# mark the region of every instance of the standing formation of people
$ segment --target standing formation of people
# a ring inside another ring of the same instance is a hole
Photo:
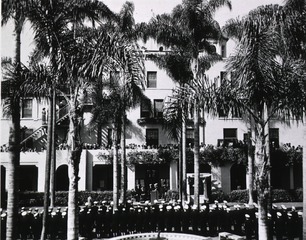
[[[258,239],[258,220],[257,205],[251,206],[246,204],[229,206],[227,202],[220,203],[216,201],[212,204],[205,203],[198,208],[196,205],[184,204],[179,200],[166,202],[162,200],[146,201],[143,203],[128,201],[125,205],[119,204],[118,208],[114,210],[112,202],[104,201],[100,202],[89,200],[86,204],[79,209],[79,235],[87,239],[98,238],[106,238],[129,234],[145,232],[156,232],[160,231],[196,234],[204,236],[217,236],[219,232],[227,232],[239,235],[245,235],[247,240],[252,239]],[[285,237],[290,240],[296,238],[302,239],[302,212],[297,211],[293,206],[290,210],[284,206],[278,207],[274,205],[271,214],[268,214],[268,224],[271,240],[273,235],[278,239],[282,239]],[[43,211],[38,209],[26,209],[22,207],[18,216],[18,239],[39,239],[41,232]],[[49,218],[49,223],[46,229],[47,239],[66,239],[67,231],[67,208],[49,208],[48,214]],[[5,239],[6,216],[6,212],[1,209],[1,239]]]

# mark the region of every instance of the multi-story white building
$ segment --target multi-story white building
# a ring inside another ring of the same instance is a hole
[[[177,84],[167,75],[165,71],[159,68],[151,61],[147,59],[145,64],[147,77],[147,86],[144,93],[151,99],[153,110],[153,116],[146,108],[141,106],[128,112],[127,116],[130,121],[126,132],[127,152],[137,152],[145,154],[150,153],[154,155],[158,150],[152,148],[159,146],[175,147],[177,142],[169,137],[167,132],[163,127],[161,123],[163,105],[166,98],[171,95]],[[45,147],[47,130],[44,120],[48,107],[47,102],[31,98],[25,98],[22,104],[21,119],[23,152],[21,152],[20,185],[20,190],[44,191],[44,183],[46,155]],[[102,142],[98,144],[96,131],[90,131],[87,126],[90,115],[90,104],[84,115],[84,123],[82,137],[85,144],[81,157],[79,176],[79,190],[112,190],[112,167],[109,155],[111,151],[97,145],[109,146],[111,139],[111,127],[105,127],[102,132]],[[205,123],[200,124],[200,143],[208,144],[217,146],[224,142],[244,141],[248,132],[248,125],[240,118],[239,114],[232,113],[227,116],[220,114],[216,116],[205,114]],[[137,184],[147,187],[154,183],[165,184],[172,190],[178,190],[178,160],[172,160],[153,164],[142,161],[127,165],[127,189],[134,189]],[[57,104],[59,108],[57,115],[57,137],[58,149],[56,153],[56,190],[68,190],[68,169],[67,165],[68,151],[64,144],[67,134],[69,119],[67,113],[67,107],[63,99],[58,98]],[[237,164],[230,163],[217,167],[202,165],[200,171],[211,176],[212,186],[221,188],[224,192],[228,193],[232,190],[246,187],[246,167]],[[277,145],[288,142],[295,147],[302,143],[302,135],[301,126],[296,121],[282,122],[276,120],[271,122],[270,139]],[[284,175],[276,181],[271,180],[275,187],[292,188],[301,187],[301,169],[296,165],[285,168],[279,167]],[[5,149],[8,143],[9,119],[2,116],[1,121],[1,181],[2,191],[7,187],[6,174],[8,155]],[[222,75],[226,74],[224,61],[214,65],[207,73],[209,79],[222,79]],[[235,44],[230,40],[220,44],[216,44],[216,50],[225,60]],[[161,47],[152,42],[147,45],[147,52],[163,50]],[[187,125],[187,142],[192,142],[193,136],[193,130],[192,125]],[[193,173],[193,166],[189,164],[186,169],[188,173]],[[271,174],[274,178],[278,176]]]

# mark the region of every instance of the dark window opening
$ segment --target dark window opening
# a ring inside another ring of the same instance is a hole
[[[194,145],[194,129],[186,129],[186,143],[187,147],[193,147]]]
[[[226,58],[226,46],[227,45],[223,44],[221,46],[221,54],[222,58]]]
[[[157,86],[157,72],[147,72],[147,87],[150,88],[156,88]]]
[[[270,128],[269,131],[269,136],[270,146],[274,148],[278,148],[279,146],[279,129],[277,128]]]
[[[158,129],[147,129],[146,132],[146,142],[147,146],[153,146],[157,147],[159,143],[158,140]]]
[[[160,118],[164,117],[163,116],[163,100],[157,99],[159,100],[154,100],[154,113],[155,117]]]
[[[143,102],[141,102],[140,113],[140,117],[143,118],[149,118],[151,114],[150,113],[150,108],[148,104]]]
[[[222,143],[226,146],[230,146],[237,142],[237,129],[235,128],[224,128],[223,131],[223,135],[224,143]]]
[[[22,118],[32,118],[32,99],[24,99],[22,102]]]

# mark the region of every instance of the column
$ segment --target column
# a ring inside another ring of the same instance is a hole
[[[128,190],[135,189],[135,165],[131,165],[127,166],[127,188]]]
[[[169,172],[170,190],[177,190],[178,188],[178,165],[176,161],[171,161],[169,169]]]

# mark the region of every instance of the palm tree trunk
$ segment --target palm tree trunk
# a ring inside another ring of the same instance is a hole
[[[303,162],[302,160],[303,168],[303,203],[303,238],[301,239],[306,239],[306,114],[305,112],[304,121],[304,131],[303,138],[304,136],[303,151]]]
[[[53,207],[55,206],[55,180],[56,160],[56,141],[55,137],[56,127],[56,93],[55,88],[53,88],[52,103],[52,120],[51,124],[52,126],[52,130],[51,135],[52,133],[51,150],[51,160],[50,179],[50,206]]]
[[[121,140],[121,194],[120,198],[123,205],[125,204],[126,196],[126,140],[125,135],[126,127],[126,123],[125,119],[126,115],[124,112],[122,115],[122,121]]]
[[[53,143],[52,137],[53,125],[52,127],[53,112],[52,108],[54,99],[50,96],[49,103],[48,126],[47,145],[46,156],[45,177],[44,206],[44,210],[43,214],[42,225],[41,240],[47,239],[46,238],[46,229],[48,225],[48,208],[49,204],[50,176],[50,170],[51,164],[52,158],[51,160],[52,150],[52,141]]]
[[[182,108],[183,114],[182,119],[183,117],[182,126],[182,147],[181,145],[182,151],[182,175],[183,193],[183,200],[187,200],[187,173],[186,169],[187,165],[186,156],[186,122],[185,115],[186,117],[185,109],[186,111],[184,104]]]
[[[117,144],[118,138],[118,133],[116,127],[117,126],[114,126],[113,137],[113,210],[118,209],[118,142]]]
[[[267,208],[269,213],[271,213],[272,207],[272,203],[271,186],[271,178],[270,169],[271,165],[270,156],[270,152],[269,127],[270,126],[269,122],[266,122],[265,127],[265,134],[266,140],[265,138],[266,151],[267,167],[266,172],[267,170],[268,184],[268,191]],[[266,112],[265,110],[265,114],[266,116],[264,117],[265,121],[268,117],[268,108]],[[266,104],[265,107],[267,107]]]
[[[76,108],[74,104],[74,100],[72,98],[70,105],[71,109],[70,110],[69,137],[69,147],[70,155],[68,161],[69,186],[68,203],[68,210],[67,233],[67,240],[78,240],[78,203],[77,198],[78,192],[79,170],[79,166],[82,149],[80,138],[81,117],[79,112]]]
[[[178,148],[179,152],[178,169],[178,179],[179,183],[178,181],[179,198],[182,202],[183,199],[183,181],[182,176],[183,178],[182,169],[182,147],[183,149],[182,144],[182,136],[180,136],[179,149]]]
[[[17,230],[18,208],[18,196],[19,180],[18,182],[20,159],[20,98],[14,95],[15,96],[10,96],[12,101],[12,121],[10,125],[9,134],[9,158],[7,176],[8,183],[7,206],[7,216],[6,235],[6,239],[11,240],[17,239]],[[20,72],[21,40],[21,31],[20,14],[19,5],[17,1],[16,6],[15,29],[16,37],[15,60],[17,76],[16,82],[20,82]]]
[[[257,130],[255,142],[255,162],[257,179],[256,180],[257,184],[258,206],[258,235],[259,239],[269,239],[269,231],[267,221],[268,206],[269,192],[270,189],[269,184],[269,174],[267,169],[269,169],[266,151],[267,142],[266,141],[265,125],[267,113],[267,109],[266,104],[263,108],[263,119],[262,123],[257,124]]]
[[[19,183],[18,178],[19,174],[18,173],[20,162],[20,108],[19,101],[20,100],[16,99],[12,111],[12,122],[10,127],[9,142],[9,150],[8,175],[7,177],[8,181],[8,186],[7,209],[7,224],[6,239],[13,239],[11,240],[17,239],[17,230],[18,208],[18,191]]]
[[[199,167],[199,110],[197,100],[195,100],[194,107],[194,204],[199,208],[200,203],[199,200],[199,182],[200,178]]]
[[[254,182],[253,184],[254,174],[254,156],[252,146],[252,135],[251,128],[250,131],[248,133],[248,143],[247,141],[248,146],[247,150],[248,166],[248,172],[247,176],[248,180],[248,187],[249,199],[248,204],[253,204],[254,200],[253,199],[253,190]]]

